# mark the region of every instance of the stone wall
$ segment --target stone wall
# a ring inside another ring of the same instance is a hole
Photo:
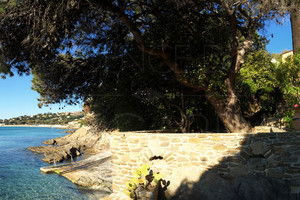
[[[112,133],[111,138],[110,147],[113,157],[112,161],[114,166],[113,185],[112,187],[115,193],[121,193],[125,188],[125,183],[133,178],[131,173],[143,164],[148,163],[155,172],[159,171],[164,179],[170,180],[171,184],[168,188],[168,195],[171,196],[178,192],[183,183],[195,183],[200,180],[204,173],[208,171],[214,172],[224,178],[231,179],[235,177],[241,177],[249,175],[255,175],[272,179],[286,180],[292,197],[298,198],[300,191],[300,133],[268,133],[246,134],[230,133],[232,134],[186,134],[130,132],[125,132],[121,133]],[[161,156],[163,159],[149,161],[154,156]]]

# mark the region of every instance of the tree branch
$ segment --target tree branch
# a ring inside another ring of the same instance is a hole
[[[142,36],[142,34],[140,30],[137,27],[122,10],[118,7],[112,4],[111,1],[103,0],[97,3],[100,4],[101,7],[108,11],[112,13],[126,25],[126,26],[133,35],[138,45],[138,48],[142,51],[150,55],[157,56],[161,56],[162,54],[162,52],[161,51],[157,51],[151,48],[147,47]]]
[[[107,0],[101,0],[101,2],[96,3],[106,10],[112,13],[123,22],[132,34],[133,34],[134,38],[138,45],[138,48],[142,51],[150,55],[155,56],[161,57],[164,61],[165,64],[174,72],[176,80],[180,82],[183,85],[187,87],[198,89],[203,91],[207,90],[207,87],[200,87],[196,85],[191,84],[189,80],[184,76],[184,71],[179,65],[172,57],[167,49],[167,43],[164,41],[162,45],[162,49],[161,51],[157,51],[146,46],[143,39],[142,34],[141,32],[128,16],[118,7]]]

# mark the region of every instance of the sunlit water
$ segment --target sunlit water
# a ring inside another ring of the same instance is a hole
[[[62,130],[53,128],[27,127],[0,127],[0,200],[27,200],[31,199],[36,200],[40,199],[71,200],[78,200],[99,199],[102,193],[78,187],[66,179],[56,174],[44,174],[40,173],[40,167],[47,166],[49,165],[43,162],[42,162],[40,156],[34,154],[25,148],[32,146],[40,146],[43,141],[53,138],[63,136]]]

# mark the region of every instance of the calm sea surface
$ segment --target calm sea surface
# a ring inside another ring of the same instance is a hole
[[[101,193],[78,187],[66,179],[55,174],[44,174],[40,173],[40,167],[47,166],[49,164],[44,163],[39,155],[35,155],[30,151],[25,148],[32,146],[40,146],[43,141],[53,138],[63,136],[62,129],[33,127],[0,127],[0,200],[17,200],[28,199],[36,200],[40,199],[71,200],[78,200],[99,199]]]

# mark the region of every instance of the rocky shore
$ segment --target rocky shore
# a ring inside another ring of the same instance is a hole
[[[106,140],[105,133],[95,133],[91,128],[87,127],[82,127],[75,132],[62,137],[57,138],[48,140],[42,143],[46,145],[35,147],[29,147],[28,149],[35,153],[42,154],[45,156],[42,160],[50,164],[53,163],[58,163],[70,159],[72,160],[77,157],[83,154],[88,155],[93,155],[99,153],[104,150],[107,149],[109,144]]]
[[[52,139],[42,142],[46,145],[35,147],[29,147],[28,149],[37,154],[42,154],[45,156],[42,160],[50,164],[53,163],[53,166],[45,167],[41,168],[41,172],[46,173],[56,173],[66,178],[77,185],[88,188],[102,191],[103,195],[104,196],[111,193],[111,188],[112,182],[111,178],[112,168],[112,164],[110,160],[111,154],[109,150],[109,133],[105,132],[100,133],[89,127],[83,127],[74,132],[62,137]],[[72,160],[81,155],[83,155],[84,159],[75,162]],[[57,164],[65,160],[71,160],[71,162],[66,164]]]
[[[57,165],[46,167],[41,168],[41,172],[46,173],[56,173],[66,178],[72,182],[80,186],[103,191],[103,194],[110,194],[112,191],[111,187],[112,185],[112,180],[111,176],[112,170],[112,164],[110,158],[112,154],[108,151],[102,151],[102,152],[92,156],[86,159],[75,162],[72,162],[68,164]]]

